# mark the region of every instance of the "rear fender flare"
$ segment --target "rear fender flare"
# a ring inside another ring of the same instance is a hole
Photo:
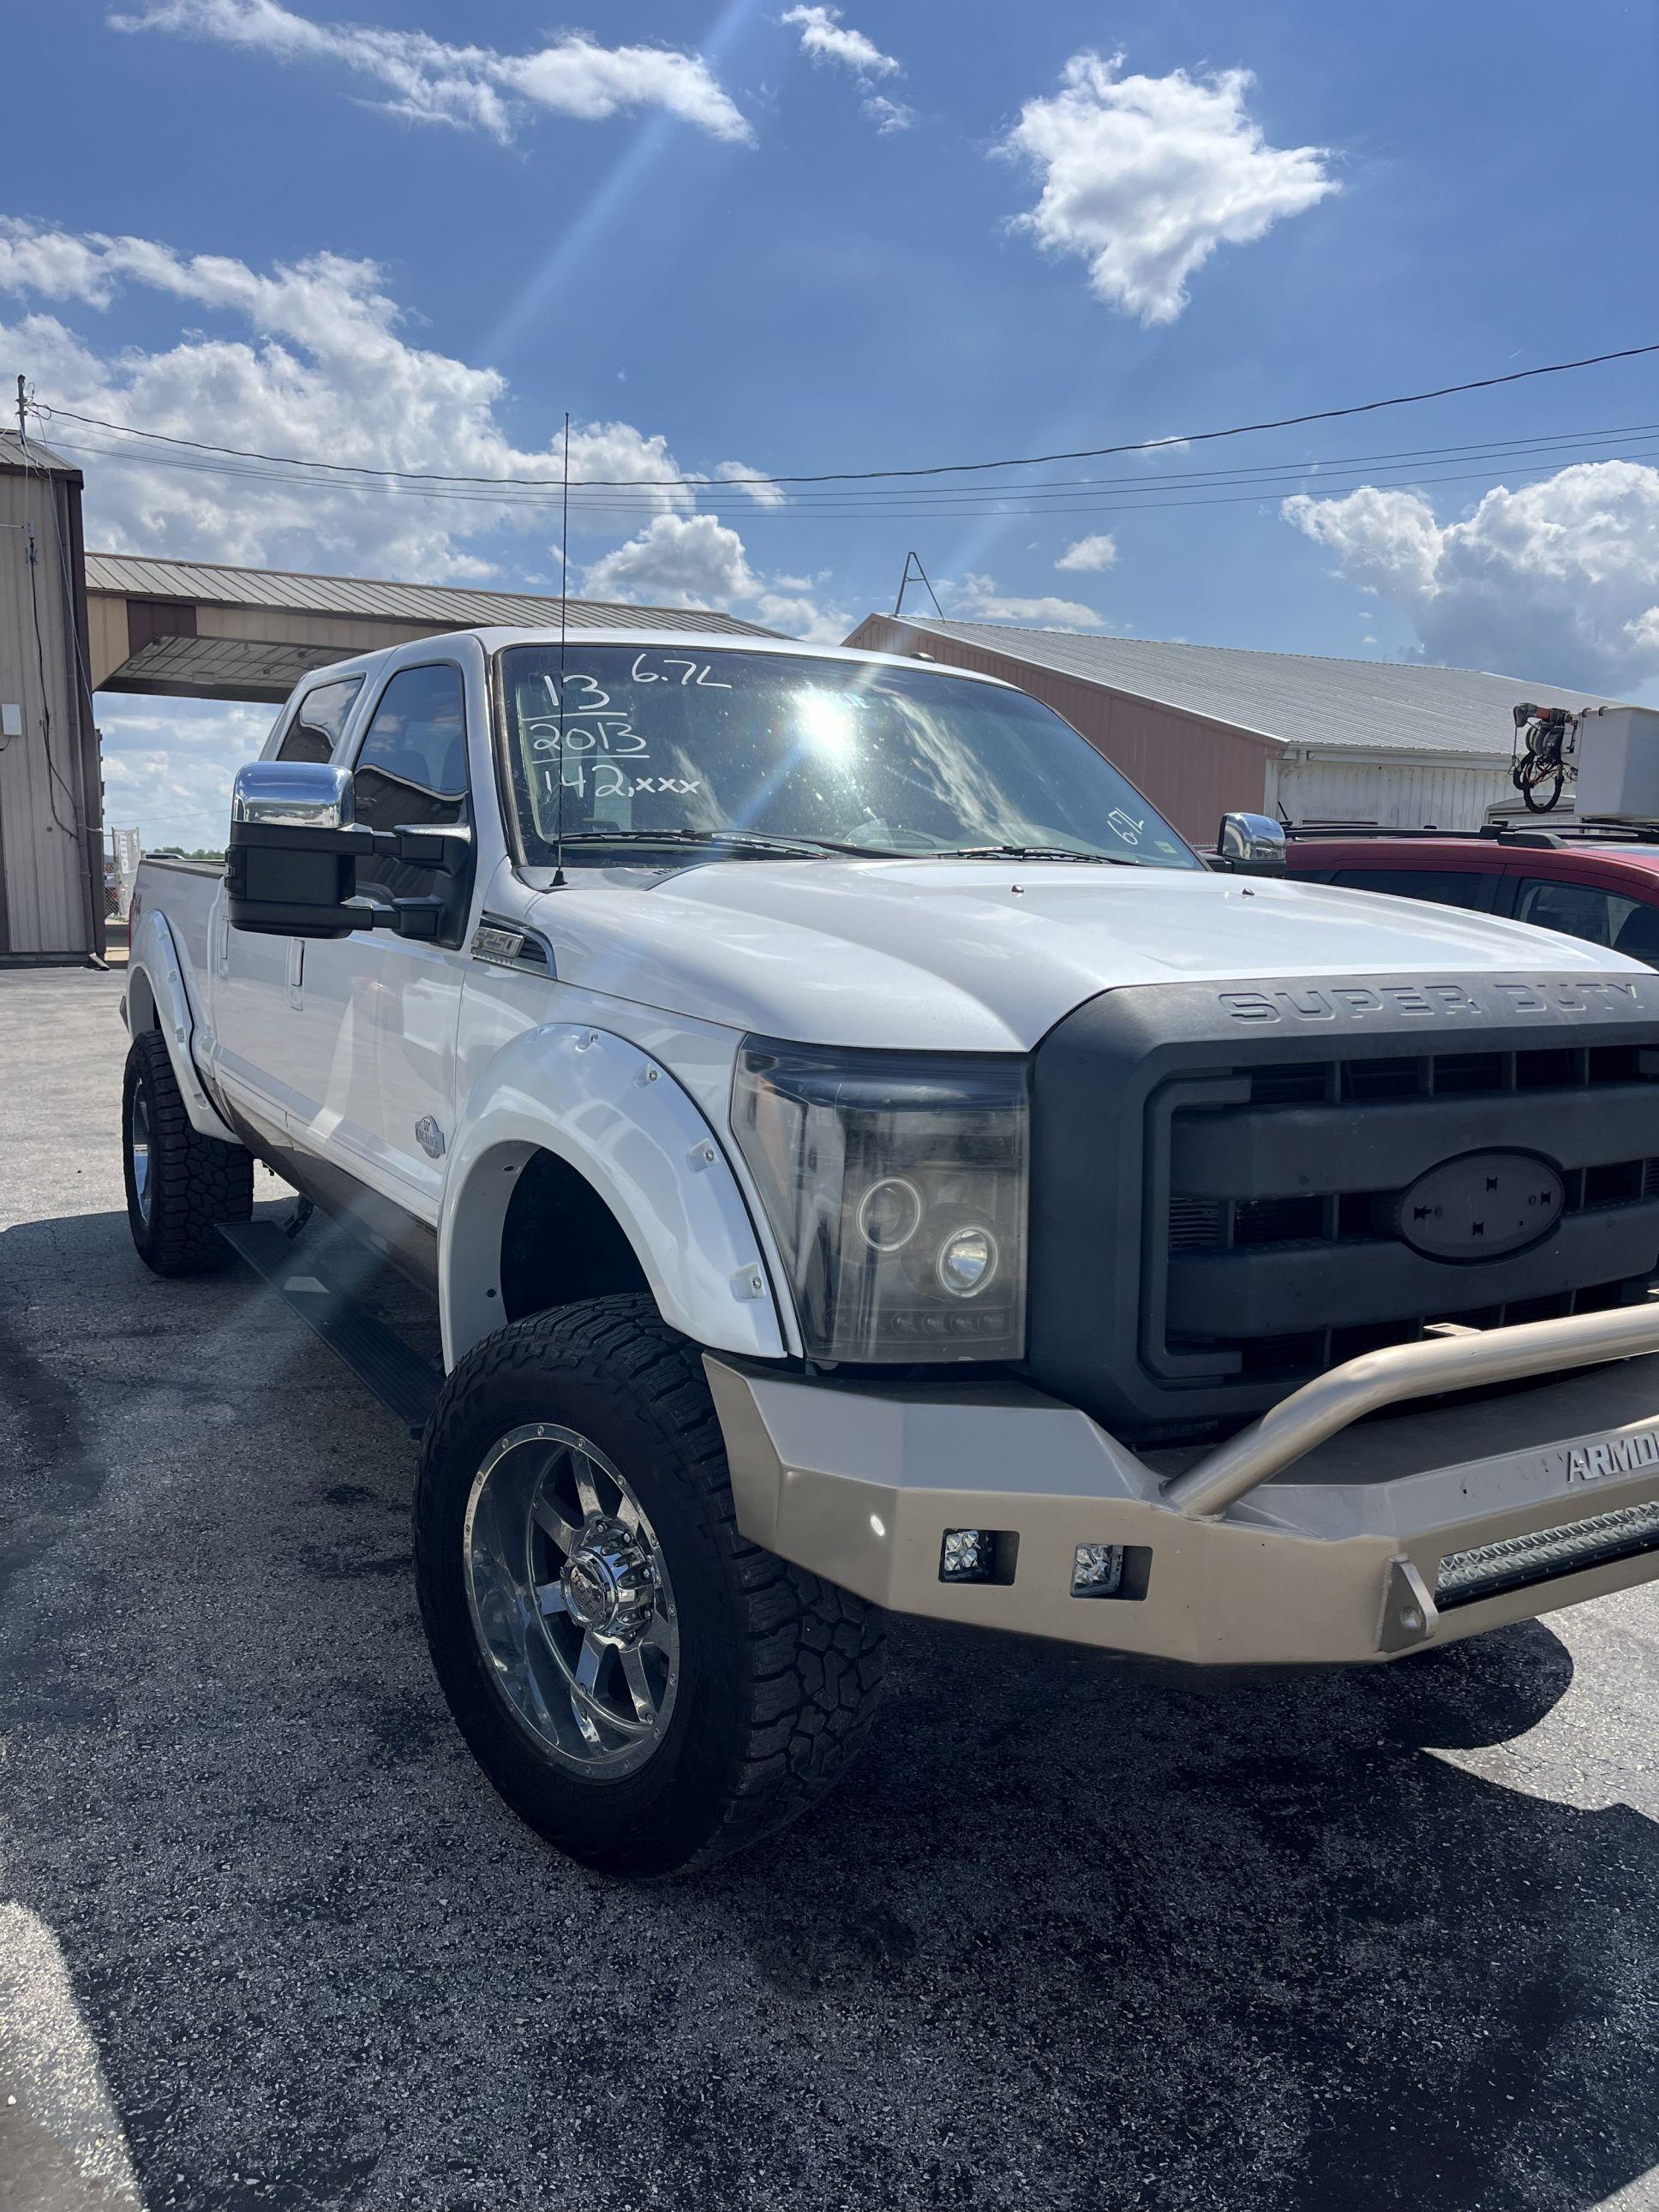
[[[209,1097],[195,1066],[191,1048],[197,1023],[184,982],[184,969],[171,928],[162,914],[152,906],[143,912],[130,952],[128,988],[123,1002],[123,1015],[131,1036],[153,1028],[163,1036],[188,1118],[198,1134],[240,1147],[241,1141],[221,1116]]]
[[[501,1273],[503,1229],[520,1168],[539,1150],[562,1158],[596,1190],[627,1236],[665,1321],[702,1347],[761,1358],[782,1357],[788,1349],[769,1269],[746,1204],[720,1139],[696,1104],[665,1067],[624,1038],[581,1024],[550,1024],[520,1035],[490,1061],[469,1093],[450,1164],[439,1221],[439,1276],[446,1368],[503,1324]]]

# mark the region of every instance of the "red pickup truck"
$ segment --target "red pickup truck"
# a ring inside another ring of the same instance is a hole
[[[1640,832],[1490,829],[1471,836],[1355,830],[1291,830],[1287,833],[1286,858],[1291,873],[1341,887],[1421,899],[1532,923],[1615,950],[1659,968],[1659,838],[1645,842]]]

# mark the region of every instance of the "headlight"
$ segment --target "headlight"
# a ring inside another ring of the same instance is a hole
[[[1012,1058],[836,1050],[750,1037],[738,1053],[732,1122],[788,1269],[806,1353],[816,1359],[880,1362],[1018,1359],[1024,1352],[1028,1121],[1026,1063]]]

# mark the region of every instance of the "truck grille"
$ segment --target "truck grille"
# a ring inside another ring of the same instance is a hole
[[[1165,1347],[1183,1356],[1236,1359],[1240,1372],[1300,1378],[1363,1352],[1415,1339],[1437,1321],[1495,1327],[1619,1304],[1659,1264],[1659,1091],[1645,1067],[1659,1072],[1659,1049],[1620,1047],[1294,1061],[1249,1069],[1244,1099],[1212,1108],[1193,1095],[1170,1118]],[[1561,1175],[1559,1220],[1533,1249],[1470,1265],[1425,1258],[1401,1243],[1398,1218],[1403,1192],[1424,1169],[1458,1153],[1496,1151],[1539,1157]],[[1282,1319],[1316,1297],[1316,1319],[1288,1329]]]
[[[1413,980],[1125,989],[1078,1010],[1039,1047],[1035,1065],[1030,1366],[1036,1377],[1133,1437],[1258,1412],[1331,1364],[1449,1322],[1488,1328],[1617,1305],[1639,1295],[1659,1267],[1659,975],[1506,979],[1443,986]]]

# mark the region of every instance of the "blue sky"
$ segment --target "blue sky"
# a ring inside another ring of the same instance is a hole
[[[1313,7],[859,4],[617,5],[573,30],[496,0],[364,0],[351,11],[249,0],[63,1],[9,24],[13,81],[41,94],[11,103],[0,244],[0,370],[27,373],[41,402],[213,441],[401,468],[548,474],[568,407],[579,475],[710,477],[693,503],[646,489],[578,506],[572,581],[611,597],[721,601],[789,631],[835,635],[892,597],[907,550],[918,550],[949,611],[1298,652],[1458,660],[1622,696],[1659,696],[1659,358],[1156,459],[1030,471],[1034,483],[1110,475],[998,512],[990,491],[940,500],[763,501],[721,475],[895,466],[1149,438],[1362,399],[1659,338],[1653,279],[1655,14],[1636,5]],[[86,456],[90,543],[199,557],[557,587],[554,510],[362,495]],[[111,813],[192,844],[216,836],[226,777],[268,715],[106,701]],[[1533,453],[1426,458],[1426,448],[1549,439]],[[1214,469],[1291,471],[1218,483]]]

